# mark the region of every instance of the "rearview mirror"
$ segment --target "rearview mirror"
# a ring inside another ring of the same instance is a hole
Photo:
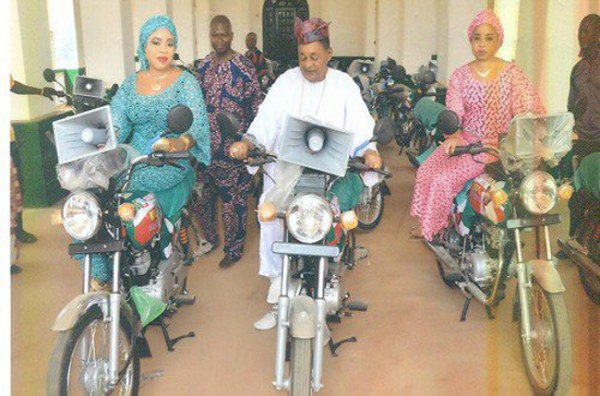
[[[405,79],[406,77],[406,71],[404,67],[400,65],[397,65],[392,68],[391,73],[392,78],[396,81],[400,81]]]
[[[44,68],[43,75],[44,79],[48,82],[54,82],[56,77],[55,73],[52,69],[48,68],[46,68],[45,70]]]
[[[438,130],[445,134],[452,134],[456,132],[460,127],[460,121],[458,115],[454,112],[449,110],[445,110],[440,112],[438,116],[436,125]]]
[[[378,120],[374,128],[373,134],[374,136],[372,140],[381,145],[385,145],[389,144],[393,137],[394,133],[395,126],[395,122],[389,117],[385,117]]]
[[[216,116],[216,120],[220,131],[223,134],[234,137],[238,137],[241,126],[239,121],[233,114],[226,112],[219,112]]]
[[[170,110],[167,116],[167,124],[170,132],[178,134],[181,134],[189,130],[192,125],[193,121],[193,114],[191,110],[186,106],[182,105],[177,105]]]

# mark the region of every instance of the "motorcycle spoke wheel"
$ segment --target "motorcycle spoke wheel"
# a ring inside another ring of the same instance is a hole
[[[531,335],[529,342],[522,334],[521,342],[523,357],[530,383],[535,393],[539,395],[564,394],[570,385],[572,365],[571,358],[571,342],[567,312],[562,293],[547,293],[534,278],[528,299],[530,313]]]
[[[50,362],[47,383],[47,394],[58,395],[104,395],[109,393],[107,389],[109,366],[109,322],[104,322],[102,313],[99,308],[94,307],[83,314],[71,329],[60,332]],[[111,395],[138,395],[140,370],[139,359],[134,356],[117,387],[110,392]],[[119,372],[123,369],[132,351],[132,333],[130,325],[122,314],[119,336],[119,361],[118,368]]]
[[[312,339],[308,339],[292,338],[291,343],[290,368],[290,396],[307,396],[312,395],[311,376],[312,354]]]
[[[378,225],[382,218],[384,209],[384,199],[382,191],[380,190],[368,201],[364,200],[362,196],[356,208],[358,219],[358,229],[362,231],[369,231],[373,229]],[[366,194],[366,190],[362,194]]]

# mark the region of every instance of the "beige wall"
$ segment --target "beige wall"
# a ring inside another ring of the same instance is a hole
[[[48,67],[52,67],[52,59],[50,47],[49,27],[46,0],[35,0],[23,1],[11,0],[10,6],[11,14],[10,34],[11,48],[10,69],[14,79],[28,85],[39,87],[46,85],[41,72]],[[38,117],[56,110],[54,104],[46,98],[39,96],[24,96],[11,94],[10,98],[11,106],[11,120],[25,120]]]
[[[472,58],[466,35],[467,27],[475,13],[486,7],[494,7],[507,28],[506,44],[500,53],[506,60],[515,59],[539,89],[549,111],[559,111],[565,108],[570,68],[577,60],[577,27],[582,17],[591,12],[600,12],[600,2],[595,0],[308,0],[311,16],[319,16],[331,23],[332,42],[336,56],[375,56],[378,61],[390,56],[405,66],[408,72],[415,72],[418,66],[427,62],[432,54],[438,54],[439,80],[445,83],[451,71]],[[82,32],[93,30],[84,44],[85,64],[89,73],[111,82],[117,74],[111,69],[128,70],[129,66],[118,63],[130,61],[114,59],[99,67],[114,49],[107,49],[103,39],[94,39],[94,35],[114,34],[114,27],[124,32],[130,29],[130,39],[117,36],[117,47],[125,51],[123,45],[131,45],[130,55],[134,57],[140,27],[149,16],[160,14],[170,15],[178,25],[181,57],[186,61],[205,56],[211,49],[208,34],[208,26],[212,17],[219,14],[227,15],[232,21],[234,33],[233,48],[240,52],[245,51],[244,37],[250,30],[258,33],[259,48],[262,48],[262,16],[263,0],[108,0],[109,4],[114,2],[129,3],[130,17],[123,13],[125,20],[116,21],[109,6],[95,7],[95,12],[78,21]],[[11,68],[15,74],[32,83],[41,83],[41,70],[51,64],[45,42],[48,21],[45,15],[45,0],[11,1],[12,9],[11,20]],[[16,98],[13,94],[13,118],[25,118],[52,110],[51,103],[32,99]],[[75,0],[76,4],[103,3],[98,0]],[[98,26],[100,20],[105,28],[95,30],[89,26]],[[38,76],[37,81],[27,79]]]

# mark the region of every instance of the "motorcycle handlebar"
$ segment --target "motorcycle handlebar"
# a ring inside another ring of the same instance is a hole
[[[391,176],[391,173],[383,168],[379,169],[369,167],[369,166],[364,163],[364,159],[361,157],[355,157],[350,160],[348,164],[348,168],[360,171],[371,171],[389,177]]]
[[[471,144],[463,146],[456,146],[454,151],[450,156],[452,157],[461,155],[466,154],[475,155],[489,150],[485,147],[484,147],[479,143],[473,143],[475,144]]]

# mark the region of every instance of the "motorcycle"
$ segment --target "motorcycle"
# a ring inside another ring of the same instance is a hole
[[[110,110],[104,106],[54,123],[56,132],[58,122],[71,122],[76,119],[76,136],[82,128],[104,132],[104,147],[115,145],[107,150],[99,149],[86,157],[58,165],[61,184],[72,191],[62,208],[61,223],[75,242],[69,245],[69,255],[83,258],[83,279],[82,294],[76,297],[65,306],[52,325],[52,330],[59,333],[50,359],[47,380],[47,393],[51,395],[78,394],[138,394],[140,382],[140,358],[151,357],[150,349],[145,337],[146,326],[151,324],[160,326],[169,352],[180,339],[195,337],[193,332],[174,338],[169,335],[165,319],[171,317],[183,305],[192,305],[196,299],[187,291],[187,275],[195,260],[193,246],[189,239],[190,213],[184,208],[180,220],[173,225],[165,219],[153,193],[141,191],[127,191],[134,169],[139,166],[182,166],[177,162],[190,159],[189,153],[178,147],[173,151],[162,150],[165,142],[170,143],[169,136],[178,136],[190,128],[193,116],[189,108],[177,105],[168,114],[168,128],[148,155],[140,155],[128,146],[116,146],[116,137],[111,133]],[[109,291],[91,289],[91,263],[94,256],[105,256],[112,264],[112,278]],[[103,131],[99,127],[92,113],[109,114]],[[57,133],[55,139],[60,158],[62,137]]]
[[[581,162],[574,175],[576,191],[570,202],[572,229],[568,240],[557,240],[563,254],[560,258],[570,258],[578,267],[579,276],[585,292],[594,303],[600,305],[600,195],[594,185],[594,180],[597,180],[600,168],[600,153],[595,153],[585,157]]]
[[[471,181],[455,199],[450,224],[440,239],[425,243],[437,257],[437,266],[443,282],[450,287],[458,287],[465,296],[465,300],[460,320],[465,321],[472,297],[484,305],[489,318],[493,319],[492,309],[498,306],[504,298],[508,279],[516,276],[517,282],[513,304],[513,321],[520,321],[519,337],[528,378],[535,394],[565,394],[570,384],[572,366],[571,357],[571,344],[568,315],[563,296],[565,288],[556,267],[557,263],[553,258],[550,243],[549,226],[561,222],[560,214],[549,214],[566,187],[558,187],[553,177],[542,169],[553,166],[570,150],[573,119],[571,112],[553,116],[515,116],[507,134],[500,139],[499,149],[475,144],[457,147],[453,155],[491,155],[501,160],[485,166],[487,172]],[[525,261],[523,254],[522,231],[529,228],[535,229],[536,259]],[[443,111],[436,124],[445,133],[453,133],[460,128],[458,118],[454,112]],[[542,231],[544,244],[539,236]]]
[[[275,186],[258,209],[258,215],[262,221],[284,220],[284,240],[273,244],[272,252],[283,256],[283,271],[281,277],[281,293],[278,299],[277,331],[274,386],[278,390],[286,390],[292,396],[309,395],[322,389],[323,347],[327,344],[332,355],[337,357],[337,348],[348,342],[356,342],[356,336],[336,342],[331,338],[330,323],[339,323],[348,311],[367,311],[367,304],[362,302],[349,302],[350,294],[343,291],[341,283],[346,270],[354,267],[355,240],[353,231],[359,221],[352,210],[340,213],[331,192],[336,182],[349,169],[360,171],[370,169],[357,158],[351,158],[342,164],[337,161],[320,161],[318,166],[306,156],[303,166],[282,163],[290,155],[295,157],[294,150],[284,136],[279,155],[275,155],[256,145],[249,157],[249,165],[258,166],[277,161],[279,165],[288,168],[278,176]],[[318,153],[326,143],[325,127],[303,120],[309,125],[303,133],[307,136],[307,144]],[[386,145],[392,139],[392,133],[379,123],[372,140]],[[219,129],[232,131],[236,130],[232,123],[226,126],[227,121],[224,117]],[[286,371],[286,357],[289,353],[289,365]],[[328,237],[332,230],[334,238]]]
[[[385,203],[385,196],[392,195],[386,181],[387,179],[391,178],[391,174],[388,168],[384,165],[382,169],[370,170],[359,173],[364,186],[358,203],[354,208],[358,217],[358,224],[357,229],[364,232],[373,230],[380,222],[383,216]],[[379,121],[379,128],[390,130],[394,130],[393,121],[388,118],[384,118]],[[353,157],[357,159],[357,154],[363,147],[359,146],[353,153]]]

